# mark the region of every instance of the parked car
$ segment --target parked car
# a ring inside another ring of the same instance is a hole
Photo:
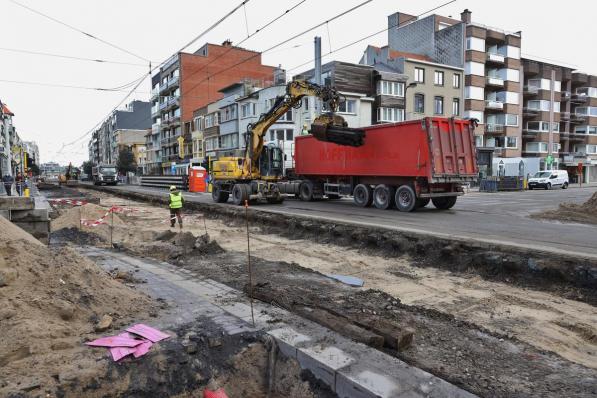
[[[550,171],[541,171],[536,173],[533,177],[529,179],[528,184],[529,191],[535,188],[539,188],[550,189],[559,186],[563,189],[568,188],[569,184],[569,179],[568,172],[564,170],[552,170]]]

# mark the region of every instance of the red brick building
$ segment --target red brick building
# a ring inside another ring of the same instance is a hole
[[[148,143],[148,157],[154,163],[153,168],[160,168],[164,171],[169,171],[173,161],[178,164],[185,161],[179,157],[179,138],[192,130],[193,111],[221,98],[220,89],[245,79],[258,82],[261,87],[267,87],[273,84],[275,67],[262,65],[260,53],[233,46],[228,40],[221,45],[207,43],[194,53],[178,53],[166,62],[152,79],[152,134]]]

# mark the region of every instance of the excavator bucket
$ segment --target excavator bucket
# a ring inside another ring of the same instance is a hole
[[[329,142],[344,146],[349,146],[358,147],[364,145],[365,131],[361,129],[347,127],[347,124],[341,116],[330,113],[324,114],[316,118],[311,127],[311,133],[318,141]]]

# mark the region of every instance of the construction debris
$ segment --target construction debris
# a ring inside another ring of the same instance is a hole
[[[105,347],[109,349],[114,361],[118,361],[132,354],[135,358],[139,358],[147,353],[154,343],[163,340],[171,336],[158,330],[143,324],[136,324],[126,329],[126,332],[115,336],[106,337],[94,340],[85,344],[89,346],[100,347]]]
[[[561,203],[557,210],[551,210],[535,214],[531,217],[564,222],[575,222],[587,224],[597,224],[597,191],[586,202],[581,204],[569,203]]]

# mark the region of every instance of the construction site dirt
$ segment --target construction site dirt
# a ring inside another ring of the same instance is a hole
[[[593,262],[568,257],[532,260],[534,255],[510,248],[488,247],[479,244],[413,239],[392,233],[336,225],[250,213],[250,234],[253,266],[254,296],[310,318],[338,317],[340,325],[328,322],[327,326],[351,337],[352,326],[376,334],[381,323],[407,335],[411,330],[413,338],[393,347],[370,338],[371,345],[480,396],[592,396],[597,393],[597,346]],[[216,206],[208,212],[187,211],[184,220],[184,235],[168,228],[169,216],[166,207],[122,198],[101,192],[85,193],[100,198],[104,207],[116,205],[129,209],[118,216],[124,223],[112,229],[114,245],[140,257],[151,256],[183,267],[239,289],[246,288],[247,242],[242,208]],[[364,280],[365,286],[358,289],[328,278],[328,274],[354,275]],[[104,230],[84,228],[85,232],[105,234],[107,225]],[[93,244],[106,246],[105,240]]]

